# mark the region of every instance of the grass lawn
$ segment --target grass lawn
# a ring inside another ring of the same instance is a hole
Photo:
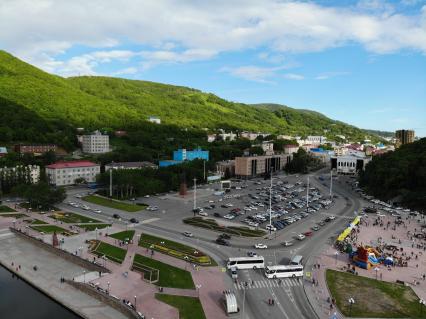
[[[151,235],[145,233],[141,235],[139,242],[139,246],[150,248],[154,245],[153,249],[160,252],[168,254],[176,258],[182,259],[189,258],[189,261],[208,266],[217,266],[217,263],[210,257],[199,250],[193,247],[189,246],[173,241]]]
[[[1,205],[0,206],[0,212],[15,212],[17,211],[7,206]]]
[[[425,318],[426,314],[426,310],[423,311],[423,317],[421,317],[419,303],[419,299],[411,288],[398,284],[390,283],[355,275],[348,273],[331,270],[327,270],[326,275],[327,283],[332,295],[336,299],[336,303],[341,312],[346,316],[356,317],[391,318]],[[348,300],[351,296],[355,301],[350,315],[350,309]]]
[[[155,284],[161,287],[166,287],[188,289],[194,289],[195,287],[190,272],[161,262],[138,254],[136,254],[133,265],[137,270],[139,264],[160,270],[159,271],[159,281]]]
[[[89,224],[85,225],[78,225],[78,227],[85,229],[87,231],[92,231],[96,229],[101,229],[105,228],[109,226],[111,226],[111,224]]]
[[[142,210],[146,208],[146,206],[142,206],[134,204],[130,204],[120,201],[116,200],[112,200],[102,197],[93,195],[89,195],[82,198],[82,199],[91,203],[92,203],[104,206],[116,209],[129,212],[134,212]]]
[[[49,216],[52,218],[61,221],[65,223],[101,223],[101,221],[75,213],[55,213]]]
[[[32,225],[44,225],[48,224],[48,223],[38,219],[28,219],[30,220],[26,220],[24,221],[28,222]]]
[[[206,317],[203,310],[201,303],[198,298],[182,296],[171,295],[163,294],[159,294],[155,294],[155,298],[176,308],[179,310],[179,319],[205,319]]]
[[[17,218],[27,217],[29,216],[24,214],[18,213],[2,213],[4,214],[0,214],[0,217],[13,217],[19,219]]]
[[[35,226],[29,226],[33,229],[39,232],[42,232],[46,234],[50,234],[56,231],[56,233],[61,234],[67,235],[71,235],[71,233],[65,229],[62,228],[55,225],[39,225]]]
[[[205,219],[201,217],[190,217],[192,218],[187,218],[183,220],[183,222],[192,226],[208,229],[218,232],[225,233],[232,235],[247,237],[261,237],[266,235],[266,231],[262,230],[251,229],[247,227],[238,227],[230,226],[228,227],[219,225],[215,220],[211,219]]]
[[[109,244],[104,242],[99,242],[99,243],[96,248],[92,251],[95,255],[101,256],[105,255],[108,259],[116,262],[121,264],[124,259],[126,255],[127,251],[123,249]]]
[[[118,239],[123,241],[127,239],[126,238],[130,240],[132,239],[135,233],[135,231],[133,230],[129,230],[125,231],[119,232],[109,235],[109,236],[113,238]]]

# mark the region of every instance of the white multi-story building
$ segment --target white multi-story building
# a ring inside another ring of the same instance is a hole
[[[56,163],[46,166],[46,173],[50,184],[57,186],[73,185],[77,179],[83,179],[87,182],[96,182],[96,175],[100,173],[100,165],[89,161],[71,161],[69,162],[60,162]]]
[[[83,135],[82,142],[82,149],[83,153],[88,153],[95,154],[106,153],[110,151],[109,142],[109,136],[105,134],[105,135],[101,133],[101,132],[97,130],[93,134],[87,135]]]
[[[13,176],[17,179],[17,175],[21,174],[25,179],[26,181],[28,177],[30,183],[34,184],[39,182],[40,178],[40,166],[34,165],[28,165],[26,166],[4,167],[0,168],[0,175],[8,174],[9,176]]]
[[[331,158],[332,169],[335,169],[338,174],[349,175],[355,175],[358,171],[363,170],[369,161],[371,161],[371,157],[351,155],[346,155],[342,156]]]
[[[161,124],[161,119],[159,117],[155,116],[150,116],[148,119],[149,122],[157,124]]]
[[[327,138],[323,136],[307,136],[306,141],[311,144],[317,145],[324,144],[326,142]]]

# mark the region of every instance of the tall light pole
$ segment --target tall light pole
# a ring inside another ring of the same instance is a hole
[[[137,309],[137,297],[135,294],[134,299],[135,312]]]
[[[270,172],[270,183],[271,181],[270,188],[269,205],[269,228],[270,228],[269,230],[271,234],[272,228],[271,218],[272,206],[272,169]]]
[[[426,301],[422,299],[419,299],[420,311],[420,317],[422,317],[423,311],[423,306],[424,306],[426,305]]]
[[[332,171],[331,169],[330,172],[330,200],[332,197],[332,189],[333,181],[332,176],[333,178]]]
[[[195,177],[194,179],[194,190],[193,194],[194,208],[194,212],[196,208],[196,183],[197,179]]]
[[[108,280],[107,284],[108,288],[107,291],[109,295],[110,289],[110,283]]]
[[[306,201],[306,211],[308,214],[309,204],[309,175],[307,178],[307,186]]]
[[[203,173],[204,171],[203,179],[205,183],[206,180],[206,162],[207,161],[203,160]]]
[[[110,183],[109,188],[110,198],[112,198],[112,168],[110,168]]]
[[[244,289],[243,296],[243,302],[242,315],[242,319],[245,319],[245,301],[246,289]]]

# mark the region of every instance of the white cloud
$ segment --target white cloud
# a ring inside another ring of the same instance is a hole
[[[304,76],[299,74],[289,73],[283,75],[284,77],[285,78],[291,80],[303,80],[304,78]]]
[[[359,44],[369,51],[378,54],[392,53],[401,50],[411,50],[426,54],[426,6],[415,15],[409,15],[397,12],[383,1],[361,1],[358,6],[346,7],[321,6],[312,2],[269,0],[222,0],[198,1],[158,0],[154,1],[138,0],[73,0],[1,0],[0,5],[0,42],[3,48],[32,63],[43,66],[47,70],[57,70],[57,56],[76,46],[92,47],[96,51],[113,51],[122,44],[139,46],[138,50],[144,50],[145,68],[160,63],[184,63],[189,61],[209,59],[222,52],[262,48],[269,52],[267,58],[278,61],[285,54],[293,52],[314,52],[355,43]],[[79,59],[70,62],[87,71],[93,70],[93,60],[88,63]],[[96,57],[98,63],[126,57]]]
[[[134,67],[129,67],[117,71],[112,74],[116,76],[128,75],[132,75],[137,73],[138,71],[138,69]]]
[[[324,72],[326,73],[322,73],[315,77],[316,80],[326,80],[335,77],[348,75],[350,73],[348,72]]]

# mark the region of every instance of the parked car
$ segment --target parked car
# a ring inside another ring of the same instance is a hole
[[[303,235],[307,237],[314,235],[313,234],[313,232],[311,231],[306,231],[308,232],[304,232]]]
[[[222,238],[217,238],[216,241],[216,243],[222,245],[226,246],[230,246],[229,242]]]
[[[193,234],[190,232],[186,231],[182,233],[184,236],[189,237],[193,237]]]
[[[311,227],[312,230],[317,231],[319,230],[319,227],[316,225],[315,225]]]
[[[257,255],[257,253],[252,251],[248,251],[247,254],[248,257],[256,257]]]
[[[267,249],[267,245],[260,243],[259,244],[255,244],[254,247],[254,248],[259,249]]]
[[[198,212],[198,215],[203,216],[208,216],[208,214],[206,212],[202,211]]]
[[[215,212],[214,215],[214,217],[222,217],[219,213]]]
[[[286,247],[294,245],[293,244],[293,242],[289,241],[285,241],[281,244]]]
[[[299,240],[300,240],[300,241],[305,239],[307,237],[303,234],[299,234],[295,237]]]

